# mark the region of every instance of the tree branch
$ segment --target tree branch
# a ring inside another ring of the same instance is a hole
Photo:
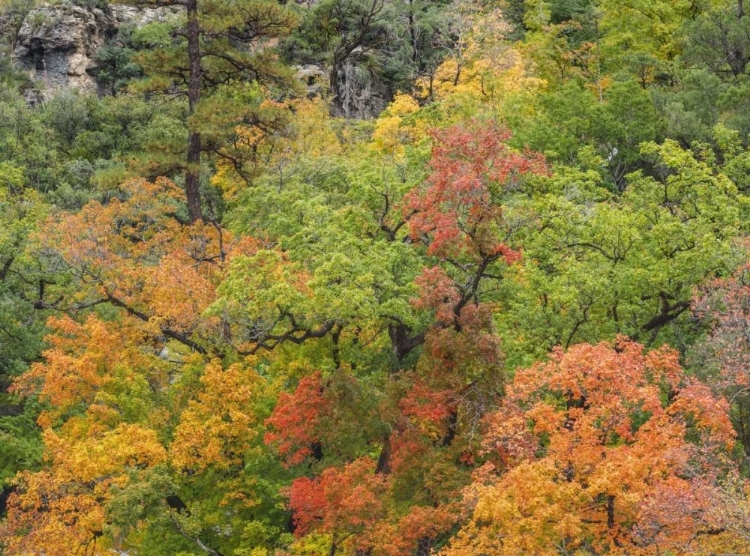
[[[170,338],[204,355],[208,353],[207,350],[183,334],[165,327],[160,327],[161,333]],[[130,306],[121,300],[115,297],[111,293],[106,292],[107,297],[106,301],[115,306],[122,308],[129,314],[145,322],[149,321],[150,317],[146,314]]]

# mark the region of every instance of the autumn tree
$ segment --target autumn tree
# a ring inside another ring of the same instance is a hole
[[[14,392],[23,395],[37,395],[50,408],[37,419],[44,431],[45,467],[37,472],[28,471],[15,479],[16,492],[8,500],[8,519],[1,532],[6,552],[21,554],[33,550],[43,550],[52,554],[62,554],[91,549],[95,554],[107,548],[109,538],[102,538],[106,527],[105,507],[113,488],[126,486],[131,472],[152,467],[165,460],[166,453],[150,421],[159,390],[167,379],[166,366],[156,355],[142,352],[139,348],[142,336],[134,322],[109,324],[91,315],[81,325],[66,316],[48,323],[56,335],[49,338],[51,345],[45,352],[45,364],[38,363],[14,385]],[[110,349],[112,345],[123,346],[116,352]]]
[[[747,335],[748,303],[747,265],[743,265],[730,277],[715,280],[703,285],[692,307],[702,319],[708,330],[707,336],[693,346],[691,353],[691,363],[712,387],[730,401],[732,409],[731,416],[745,453],[750,449],[750,433],[748,433],[748,388],[750,384],[747,369],[747,361],[749,348]]]
[[[46,461],[45,470],[19,477],[9,504],[8,524],[2,535],[8,553],[24,553],[31,546],[62,554],[81,550],[99,552],[122,543],[135,526],[134,520],[151,518],[165,527],[156,534],[169,534],[186,547],[221,542],[206,536],[204,520],[216,519],[215,514],[194,505],[192,522],[174,514],[169,503],[176,495],[182,474],[216,485],[215,475],[238,467],[256,435],[251,425],[259,423],[250,407],[262,390],[250,387],[254,373],[247,367],[208,361],[203,355],[222,356],[224,343],[221,321],[202,314],[215,297],[215,288],[235,247],[246,254],[254,249],[252,242],[236,242],[221,227],[198,223],[187,227],[174,217],[183,195],[176,185],[162,178],[155,185],[139,179],[123,186],[124,199],[86,205],[80,213],[50,216],[44,236],[37,239],[39,255],[57,264],[77,287],[69,293],[64,282],[49,285],[48,295],[58,294],[70,315],[50,319],[49,349],[44,353],[44,361],[36,363],[12,388],[18,396],[37,397],[46,408],[37,421],[44,431]],[[246,510],[256,504],[239,498],[244,482],[234,477],[218,493],[235,492],[234,504]],[[154,485],[147,505],[135,513],[132,505],[146,483]],[[169,430],[175,441],[170,446],[163,435]],[[90,460],[84,470],[82,458]]]
[[[674,351],[665,348],[645,354],[642,346],[620,338],[616,344],[582,345],[552,352],[551,361],[517,372],[501,410],[487,417],[483,448],[490,461],[475,472],[476,483],[466,492],[471,519],[443,553],[456,555],[489,552],[497,554],[583,552],[618,554],[645,554],[655,550],[682,550],[696,537],[718,525],[711,521],[710,484],[719,478],[735,436],[727,415],[727,403],[713,396],[707,386],[685,376]]]
[[[244,325],[258,335],[252,341],[268,350],[286,343],[312,343],[319,347],[306,349],[308,364],[333,370],[300,379],[293,395],[283,395],[267,424],[266,440],[292,469],[304,475],[292,483],[290,501],[301,547],[313,541],[315,534],[325,534],[330,552],[353,550],[408,554],[417,549],[427,551],[452,526],[460,490],[469,482],[479,419],[498,404],[503,385],[502,356],[492,324],[493,285],[522,255],[512,247],[517,229],[504,219],[502,203],[523,180],[547,171],[542,157],[533,153],[515,152],[507,146],[508,133],[490,123],[474,122],[434,133],[429,177],[410,191],[398,182],[380,182],[373,195],[371,180],[361,190],[357,179],[332,200],[344,206],[324,217],[336,225],[329,233],[336,243],[298,231],[308,217],[284,229],[269,221],[269,231],[294,234],[278,237],[288,250],[282,254],[261,253],[240,262],[222,288],[230,316],[240,301],[245,315],[258,319]],[[368,492],[354,498],[337,489],[354,473],[353,459],[366,478],[357,480]],[[316,215],[318,230],[323,213],[317,199],[294,203],[303,214]],[[353,249],[350,261],[372,256],[385,263],[360,267],[337,254]],[[380,278],[373,284],[373,268],[379,268]],[[357,301],[340,308],[340,298]],[[377,457],[369,454],[371,445],[379,446]],[[362,499],[374,500],[366,508],[358,505]],[[340,293],[331,299],[329,289]]]
[[[1,551],[8,554],[139,554],[424,556],[428,554],[623,554],[748,552],[750,506],[740,461],[747,450],[746,290],[743,237],[748,219],[747,83],[727,65],[726,52],[743,53],[742,23],[728,2],[705,11],[698,3],[591,0],[510,0],[497,3],[337,0],[301,5],[241,0],[133,0],[140,5],[172,6],[170,17],[120,35],[129,52],[100,51],[101,71],[143,76],[107,99],[65,92],[40,107],[28,107],[0,62],[0,387],[0,471],[8,513],[0,528]],[[333,65],[334,110],[321,98],[303,98],[277,54],[276,43],[301,23],[277,51],[288,61]],[[394,100],[374,122],[354,122],[329,115],[361,103],[370,84]],[[185,188],[161,176],[185,172]]]

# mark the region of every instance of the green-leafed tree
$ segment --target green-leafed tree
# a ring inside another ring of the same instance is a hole
[[[658,170],[653,178],[640,172],[627,176],[628,186],[623,196],[612,198],[598,186],[598,175],[560,172],[549,182],[553,193],[536,198],[539,229],[523,240],[525,264],[518,268],[517,280],[508,282],[507,306],[497,314],[509,349],[512,344],[521,350],[514,356],[538,358],[542,353],[533,354],[536,345],[541,351],[556,345],[568,346],[583,341],[596,341],[622,333],[651,345],[667,342],[684,351],[697,334],[690,309],[695,287],[708,279],[730,273],[743,257],[737,243],[747,220],[748,201],[729,177],[669,140],[663,145],[648,144],[642,149]],[[519,203],[520,216],[529,211],[527,203]]]

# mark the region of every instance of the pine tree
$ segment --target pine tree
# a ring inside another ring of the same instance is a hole
[[[184,9],[185,19],[173,30],[170,43],[159,48],[142,52],[138,59],[147,74],[145,90],[165,92],[175,96],[188,97],[188,123],[187,156],[185,168],[185,187],[189,216],[191,223],[203,218],[200,190],[200,176],[201,154],[207,150],[218,150],[214,141],[205,141],[201,129],[206,123],[202,117],[200,103],[215,94],[222,94],[256,84],[267,92],[274,86],[285,90],[293,87],[290,73],[277,63],[269,48],[273,40],[290,32],[296,22],[295,15],[277,3],[261,0],[131,0],[127,3],[155,7],[178,7]],[[238,121],[214,110],[214,114],[224,118],[225,130],[231,130]],[[225,111],[248,123],[249,118],[235,108]]]

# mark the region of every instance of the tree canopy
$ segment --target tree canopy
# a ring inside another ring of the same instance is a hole
[[[14,555],[365,556],[740,554],[750,552],[750,363],[749,304],[750,139],[747,17],[742,1],[470,0],[326,0],[303,2],[172,0],[38,2],[0,1],[0,479],[0,554]],[[74,5],[104,19],[119,11],[151,14],[137,24],[117,24],[94,57],[98,95],[65,88],[45,91],[10,60],[21,25],[45,29],[47,13]]]

